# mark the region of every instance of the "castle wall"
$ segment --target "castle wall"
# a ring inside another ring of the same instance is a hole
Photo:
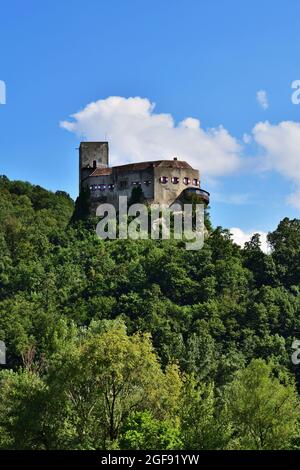
[[[113,204],[117,209],[119,201],[119,196],[127,196],[129,201],[131,197],[133,188],[140,186],[143,192],[145,199],[151,201],[154,199],[154,179],[153,168],[139,171],[130,171],[126,172],[122,171],[117,171],[117,169],[112,169],[112,174],[107,176],[92,176],[86,179],[83,185],[93,187],[97,186],[97,190],[91,189],[91,198],[94,205],[98,201],[99,204],[105,202]],[[100,187],[105,184],[105,189]],[[109,185],[115,185],[110,188]]]
[[[112,168],[111,175],[90,176],[83,182],[83,186],[89,186],[91,189],[91,199],[93,208],[99,204],[105,202],[113,204],[117,209],[119,200],[119,196],[127,196],[129,202],[131,197],[133,188],[140,186],[148,203],[155,203],[167,207],[174,203],[184,190],[188,188],[199,188],[200,183],[199,178],[199,171],[189,168],[154,167],[143,170],[135,171],[122,171],[117,168]],[[176,178],[179,180],[176,184],[173,182]],[[187,184],[183,183],[186,178]],[[161,182],[167,180],[167,182]]]
[[[169,207],[180,195],[182,191],[190,187],[199,187],[200,182],[199,179],[199,171],[191,168],[173,168],[161,167],[157,166],[159,167],[154,168],[154,198],[155,202],[159,203],[164,206]],[[168,177],[168,183],[162,183],[160,179],[164,177]],[[178,183],[176,184],[172,183],[172,178],[178,178]],[[184,178],[188,178],[191,182],[188,184],[184,184]],[[197,185],[193,184],[193,180],[197,179]]]

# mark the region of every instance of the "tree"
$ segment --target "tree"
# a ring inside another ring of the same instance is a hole
[[[275,375],[272,364],[267,364],[263,359],[254,359],[247,368],[238,372],[236,378],[227,388],[226,397],[229,415],[234,429],[233,436],[235,440],[234,446],[244,449],[253,449],[257,450],[266,449],[272,450],[288,448],[291,444],[291,440],[298,433],[299,407],[299,402],[294,383],[286,374]]]
[[[80,193],[75,202],[75,207],[74,212],[72,216],[71,222],[74,223],[79,220],[84,220],[88,218],[90,214],[90,191],[89,187],[84,187],[80,192]]]
[[[194,375],[186,376],[186,381],[184,386],[182,395],[181,418],[181,436],[183,443],[185,449],[209,450],[210,449],[224,449],[230,438],[230,427],[224,418],[221,409],[218,404],[215,394],[214,383],[207,384],[198,382]]]
[[[173,419],[176,413],[180,391],[181,381],[177,368],[173,365],[164,373],[161,369],[152,347],[149,335],[137,333],[132,336],[127,336],[124,323],[117,321],[93,322],[88,330],[72,344],[67,345],[64,349],[58,352],[52,362],[47,380],[49,391],[50,412],[54,415],[57,427],[55,433],[62,436],[61,441],[66,441],[68,446],[79,448],[107,448],[117,441],[123,423],[133,411],[147,409],[151,411],[154,418],[160,419],[164,418]],[[62,442],[55,444],[60,446]]]
[[[155,419],[149,411],[142,412],[135,412],[130,415],[124,424],[120,438],[120,449],[143,450],[149,449],[156,450],[181,449],[182,445],[179,426],[170,421],[162,421]]]
[[[42,413],[46,402],[46,387],[42,380],[34,373],[25,370],[20,372],[4,371],[0,372],[0,386],[1,390],[0,405],[0,449],[43,449],[47,448],[47,441],[43,429]]]
[[[268,240],[272,248],[272,256],[277,267],[279,277],[285,285],[298,284],[300,276],[300,219],[295,219],[291,220],[285,217],[279,224],[276,230],[268,235]]]
[[[253,274],[256,286],[259,287],[263,285],[277,285],[277,277],[276,266],[273,257],[264,253],[261,249],[261,242],[259,234],[254,234],[251,238],[251,240],[245,243],[243,252],[244,264],[246,268],[250,270]]]

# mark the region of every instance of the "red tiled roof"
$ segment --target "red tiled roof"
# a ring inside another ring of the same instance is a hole
[[[147,169],[153,166],[152,163],[153,162],[137,162],[139,163],[134,163],[116,166],[112,168],[118,172],[135,171],[143,170]]]
[[[192,168],[188,163],[184,161],[172,160],[160,160],[156,161],[153,161],[133,163],[124,165],[117,166],[113,167],[119,172],[120,171],[135,171],[142,170],[153,167],[176,168],[180,169],[180,168],[184,169],[185,168]]]
[[[107,176],[111,174],[112,172],[112,168],[98,168],[94,170],[89,176]]]

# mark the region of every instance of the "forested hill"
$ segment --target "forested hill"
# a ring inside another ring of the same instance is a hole
[[[261,252],[259,237],[255,235],[243,250],[233,243],[228,231],[219,227],[212,229],[202,250],[187,252],[183,243],[172,241],[131,240],[101,241],[96,236],[94,226],[88,222],[70,223],[75,204],[65,192],[52,193],[37,186],[0,177],[0,338],[6,342],[8,364],[2,374],[0,406],[0,448],[100,448],[112,446],[123,448],[261,448],[294,448],[298,441],[298,399],[292,379],[300,377],[298,366],[291,363],[291,346],[294,339],[300,338],[300,221],[284,219],[269,237],[271,255]],[[278,392],[278,401],[284,396],[286,422],[282,418],[275,401],[272,419],[281,419],[269,437],[270,423],[266,421],[266,436],[254,438],[250,424],[241,421],[243,402],[249,402],[260,382],[265,385],[261,392],[262,405]],[[108,408],[97,400],[109,385],[110,367],[115,381],[124,378],[125,370],[131,381],[126,389],[130,390],[130,407],[127,394],[118,396],[117,422],[111,424]],[[140,394],[134,407],[134,396],[138,389]]]

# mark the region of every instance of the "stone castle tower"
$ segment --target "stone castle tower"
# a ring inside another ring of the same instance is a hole
[[[101,168],[107,168],[109,163],[109,147],[108,142],[81,142],[79,149],[79,192],[81,189],[83,180],[87,177],[92,173],[92,169]]]

